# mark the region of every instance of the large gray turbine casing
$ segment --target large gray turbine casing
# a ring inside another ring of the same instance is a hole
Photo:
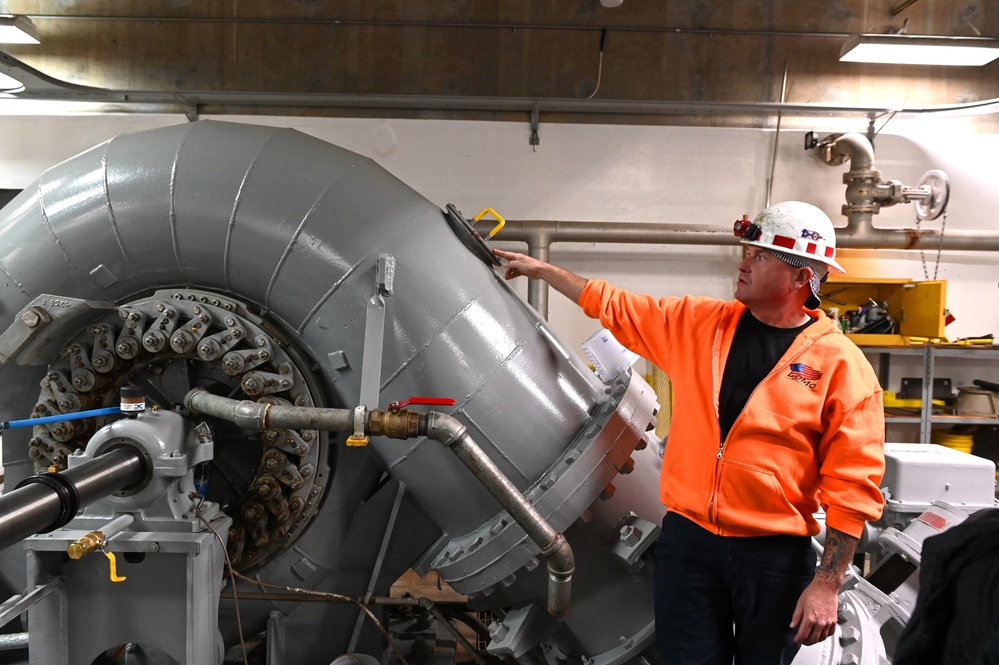
[[[520,609],[506,652],[518,653],[551,635],[562,654],[617,664],[634,656],[651,642],[650,568],[641,562],[662,511],[657,500],[656,461],[648,433],[656,407],[651,388],[628,372],[611,386],[603,384],[467,243],[439,209],[369,159],[292,130],[204,121],[117,137],[52,168],[0,213],[0,329],[17,324],[19,313],[44,294],[118,306],[146,298],[160,289],[195,289],[242,302],[281,337],[302,351],[330,406],[358,405],[372,348],[380,362],[377,408],[416,395],[455,398],[456,406],[443,408],[461,421],[500,469],[559,531],[565,530],[578,555],[574,611],[561,627],[525,618],[545,597],[537,549],[455,457],[434,441],[373,439],[367,448],[336,448],[321,510],[295,544],[254,571],[269,581],[357,595],[383,591],[405,567],[431,568],[482,605]],[[289,628],[311,636],[286,640],[304,663],[345,650],[356,610],[283,606]],[[44,367],[20,366],[17,354],[0,369],[0,411],[4,420],[28,417]],[[24,431],[4,434],[4,458],[11,486],[31,472]],[[378,262],[396,261],[391,293],[378,293]],[[372,311],[385,314],[380,331]]]

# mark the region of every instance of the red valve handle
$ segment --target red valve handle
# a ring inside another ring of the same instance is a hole
[[[404,408],[410,405],[430,405],[451,406],[457,403],[453,398],[447,398],[420,396],[413,396],[403,401],[394,401],[389,404],[389,409],[395,410]]]

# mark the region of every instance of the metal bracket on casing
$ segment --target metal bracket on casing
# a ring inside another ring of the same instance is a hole
[[[47,365],[65,341],[65,330],[75,329],[79,324],[80,317],[88,316],[93,310],[114,310],[114,305],[110,303],[44,294],[37,297],[21,310],[10,327],[0,335],[0,368],[14,358],[18,364],[25,366]]]
[[[393,294],[396,258],[389,254],[382,254],[378,256],[375,268],[375,292],[367,304],[361,372],[361,379],[359,403],[370,409],[378,408],[380,388],[381,366],[384,342],[385,302],[384,298]]]

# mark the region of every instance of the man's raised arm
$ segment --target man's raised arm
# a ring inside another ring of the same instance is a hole
[[[495,254],[505,261],[504,270],[504,278],[508,280],[521,276],[545,281],[553,288],[577,304],[579,298],[588,280],[564,269],[522,254],[494,249]]]

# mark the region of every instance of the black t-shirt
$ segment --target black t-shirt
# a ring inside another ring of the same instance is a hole
[[[760,322],[747,309],[741,317],[736,330],[723,375],[719,399],[719,422],[723,441],[757,385],[774,367],[790,346],[797,335],[816,320],[811,318],[801,326],[793,328],[776,328]]]

